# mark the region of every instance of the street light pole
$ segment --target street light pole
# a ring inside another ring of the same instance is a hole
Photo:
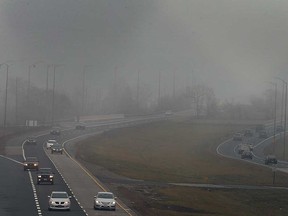
[[[52,125],[54,125],[54,104],[55,90],[55,77],[56,65],[53,65],[54,69],[53,70],[53,84],[52,99]]]
[[[283,152],[283,158],[285,161],[286,153],[286,123],[287,107],[287,82],[282,79],[278,77],[275,78],[281,81],[282,81],[283,85],[283,91],[282,102],[284,97],[285,97],[285,98],[284,107],[284,127],[283,144],[284,149]],[[285,96],[284,95],[284,87],[285,89]],[[281,124],[282,122],[282,116],[281,118]],[[282,105],[283,107],[283,102]]]
[[[55,108],[55,79],[56,71],[56,67],[63,66],[61,65],[53,65],[54,68],[53,73],[53,84],[52,99],[52,125],[54,125],[55,115],[54,117],[55,113],[54,115],[55,111],[54,112]]]
[[[46,93],[45,97],[46,96],[45,98],[46,104],[50,104],[48,103],[49,99],[48,101],[48,95],[49,85],[48,87],[49,81],[49,67],[53,66],[48,64],[47,66],[46,75]],[[45,122],[46,124],[49,120],[49,109],[46,105],[46,111],[45,116],[46,114],[45,118]]]
[[[286,123],[287,119],[286,121],[287,117],[286,119],[287,107],[287,82],[285,82],[286,86],[285,87],[285,106],[284,110],[285,108],[284,113],[284,142],[283,140],[284,144],[284,159],[285,161],[286,147]]]
[[[271,82],[269,83],[272,84],[275,88],[274,104],[274,127],[273,142],[273,154],[275,154],[275,150],[276,138],[276,110],[277,106],[276,108],[277,100],[277,83]]]
[[[88,67],[92,67],[94,65],[85,65],[83,66],[82,77],[82,95],[81,110],[81,114],[83,117],[86,105],[86,97],[84,96],[87,96],[86,81],[86,70]],[[85,93],[86,91],[86,95]]]
[[[4,119],[3,124],[4,128],[6,127],[7,113],[7,104],[8,88],[8,75],[9,65],[6,63],[2,63],[1,65],[0,63],[0,68],[2,65],[6,65],[6,78],[5,93],[5,98],[4,113]]]

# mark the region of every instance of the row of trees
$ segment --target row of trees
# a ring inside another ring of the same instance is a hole
[[[216,98],[213,89],[203,85],[188,86],[184,89],[172,95],[166,95],[155,97],[148,86],[142,85],[140,91],[133,91],[130,86],[125,83],[114,85],[104,94],[99,88],[94,92],[90,92],[90,97],[88,97],[88,91],[86,88],[86,94],[71,95],[61,94],[55,90],[54,95],[52,89],[44,89],[33,86],[28,87],[28,82],[18,78],[9,79],[7,122],[9,124],[25,124],[26,119],[35,120],[44,123],[51,123],[52,118],[61,119],[73,118],[78,115],[88,115],[118,113],[129,114],[143,114],[162,113],[168,110],[176,111],[191,110],[193,114],[196,118],[218,118],[241,119],[251,119],[255,118],[262,119],[269,119],[273,118],[274,98],[274,94],[273,90],[267,90],[262,97],[251,97],[250,103],[245,105],[227,101],[222,102]],[[4,101],[3,89],[0,93],[1,102]],[[276,103],[281,104],[280,99]],[[53,96],[54,98],[54,110],[53,107]],[[81,98],[84,95],[85,99]]]

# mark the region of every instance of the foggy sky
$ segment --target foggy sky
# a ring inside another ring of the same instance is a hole
[[[44,62],[33,68],[31,81],[44,86],[45,80],[45,71],[44,64],[63,64],[57,69],[58,83],[58,88],[67,92],[76,88],[81,89],[81,85],[75,87],[74,82],[79,82],[84,65],[94,65],[87,69],[88,82],[103,85],[103,83],[111,84],[115,70],[118,77],[126,80],[132,87],[136,85],[137,73],[140,72],[141,82],[157,93],[157,78],[161,72],[163,94],[171,94],[173,71],[176,71],[176,90],[184,86],[198,83],[208,85],[213,88],[218,98],[239,101],[243,101],[251,95],[256,95],[271,87],[267,82],[274,81],[273,77],[278,76],[287,81],[288,60],[288,1],[282,0],[150,0],[0,0],[0,63],[11,61],[11,73],[27,77],[28,65],[38,61]],[[2,87],[5,77],[1,68],[0,77],[0,83]]]

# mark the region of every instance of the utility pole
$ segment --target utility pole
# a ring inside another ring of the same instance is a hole
[[[286,117],[287,109],[287,82],[285,82],[286,86],[285,84],[285,101],[284,116],[284,142],[283,140],[284,144],[284,161],[286,156],[286,154],[285,156],[286,152],[286,125],[287,117],[286,119],[287,115]]]
[[[137,110],[139,110],[139,95],[140,81],[140,72],[138,69],[137,80]]]
[[[161,98],[160,100],[161,94],[161,72],[159,71],[158,87],[158,107],[160,106],[160,102]]]
[[[53,66],[51,65],[47,65],[46,76],[46,88],[45,95],[46,93],[45,98],[46,104],[49,104],[49,99],[48,95],[49,91],[48,93],[49,89],[49,67]],[[49,110],[48,106],[46,106],[46,110],[44,111],[46,111],[45,116],[46,114],[45,118],[45,122],[46,124],[49,120],[49,112],[50,108]]]
[[[175,87],[176,89],[175,82],[175,71],[173,71],[173,99],[175,104]]]
[[[278,77],[275,78],[277,79],[281,81],[282,81],[283,85],[282,101],[281,118],[281,125],[283,125],[282,123],[283,107],[283,100],[284,102],[284,125],[283,142],[283,160],[285,160],[286,156],[286,124],[287,118],[286,120],[287,114],[287,82],[282,79]],[[285,97],[284,94],[284,88],[285,90]]]
[[[53,84],[52,99],[52,126],[54,125],[55,117],[55,81],[56,71],[56,67],[63,66],[61,65],[53,65],[54,69],[53,70]]]
[[[274,103],[274,126],[273,141],[273,154],[275,154],[276,137],[276,110],[277,106],[276,108],[277,100],[277,83],[271,82],[269,83],[272,84],[275,88]]]
[[[52,119],[51,123],[52,121],[52,127],[54,124],[54,109],[55,103],[54,105],[55,101],[55,98],[54,100],[55,96],[55,77],[56,65],[53,65],[54,69],[53,70],[53,83],[52,98]]]
[[[86,104],[88,91],[86,85],[86,70],[88,67],[92,67],[92,65],[85,65],[83,66],[82,75],[82,95],[81,110],[81,115],[84,115],[85,111]]]
[[[3,125],[4,123],[4,128],[6,127],[7,111],[7,104],[8,88],[8,71],[9,65],[5,63],[4,63],[6,66],[6,80],[5,95],[5,100],[4,115],[4,120]]]
[[[18,77],[16,77],[16,87],[15,92],[16,90],[15,97],[15,124],[18,125]]]

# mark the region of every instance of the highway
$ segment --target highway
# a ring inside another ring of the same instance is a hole
[[[63,124],[61,135],[59,136],[50,135],[49,131],[21,135],[10,140],[6,143],[5,150],[6,154],[0,156],[1,177],[0,181],[1,185],[0,194],[1,198],[0,205],[0,216],[17,216],[21,215],[26,216],[43,216],[68,215],[83,216],[106,215],[111,216],[115,215],[120,216],[132,216],[136,215],[132,210],[127,208],[121,200],[121,197],[117,197],[117,204],[116,211],[94,210],[93,205],[93,197],[100,191],[110,191],[101,182],[73,158],[74,154],[73,142],[103,131],[119,127],[126,127],[132,125],[158,120],[164,116],[156,116],[149,118],[136,118],[94,123],[87,125],[86,130],[75,130],[75,123],[67,123]],[[51,167],[53,171],[55,180],[53,185],[47,184],[37,185],[36,175],[37,171],[24,171],[23,166],[23,160],[27,157],[37,157],[39,161],[39,168]],[[48,197],[52,191],[65,191],[72,196],[71,201],[71,211],[48,211]],[[65,147],[65,154],[53,154],[45,148],[45,142],[49,139],[55,139]],[[37,145],[24,143],[27,137],[34,135],[37,139]]]
[[[94,210],[93,205],[94,196],[100,191],[110,191],[99,180],[77,162],[74,158],[75,149],[73,145],[74,141],[80,140],[101,132],[115,128],[131,126],[159,120],[168,117],[163,115],[157,115],[159,116],[128,118],[92,123],[88,123],[85,130],[75,130],[75,122],[67,122],[61,123],[61,136],[50,135],[50,130],[20,135],[9,140],[5,146],[5,155],[0,155],[1,178],[0,181],[1,186],[0,193],[1,198],[0,205],[0,215],[3,216],[48,216],[63,215],[92,216],[96,215],[119,216],[132,216],[137,215],[121,201],[121,197],[117,197],[117,204],[116,211],[112,211]],[[23,166],[23,162],[25,157],[37,157],[39,161],[39,168],[52,168],[55,180],[53,185],[47,184],[37,185],[36,175],[37,171],[24,171]],[[48,197],[52,191],[66,191],[71,197],[71,211],[48,211]],[[45,148],[45,144],[48,139],[55,139],[65,147],[65,154],[53,154]],[[25,143],[28,136],[35,136],[37,140],[37,145]]]
[[[258,165],[267,166],[269,166],[264,164],[265,157],[264,150],[265,148],[273,143],[274,137],[274,131],[272,126],[267,124],[266,129],[267,133],[268,131],[268,138],[264,139],[265,138],[259,138],[259,134],[254,130],[253,131],[253,136],[249,137],[243,137],[243,141],[233,140],[233,138],[229,139],[222,143],[217,147],[217,153],[225,157],[238,160],[242,160],[247,162],[256,164]],[[247,143],[252,144],[253,148],[253,153],[252,151],[253,156],[252,160],[250,159],[241,159],[241,155],[239,154],[238,153],[238,148],[240,143]],[[282,161],[278,160],[278,164],[274,167],[279,168],[288,168],[288,164],[286,161]],[[282,133],[276,133],[275,136],[276,139],[280,139],[280,137],[282,137],[284,132],[280,132]],[[273,154],[273,152],[270,153]]]

